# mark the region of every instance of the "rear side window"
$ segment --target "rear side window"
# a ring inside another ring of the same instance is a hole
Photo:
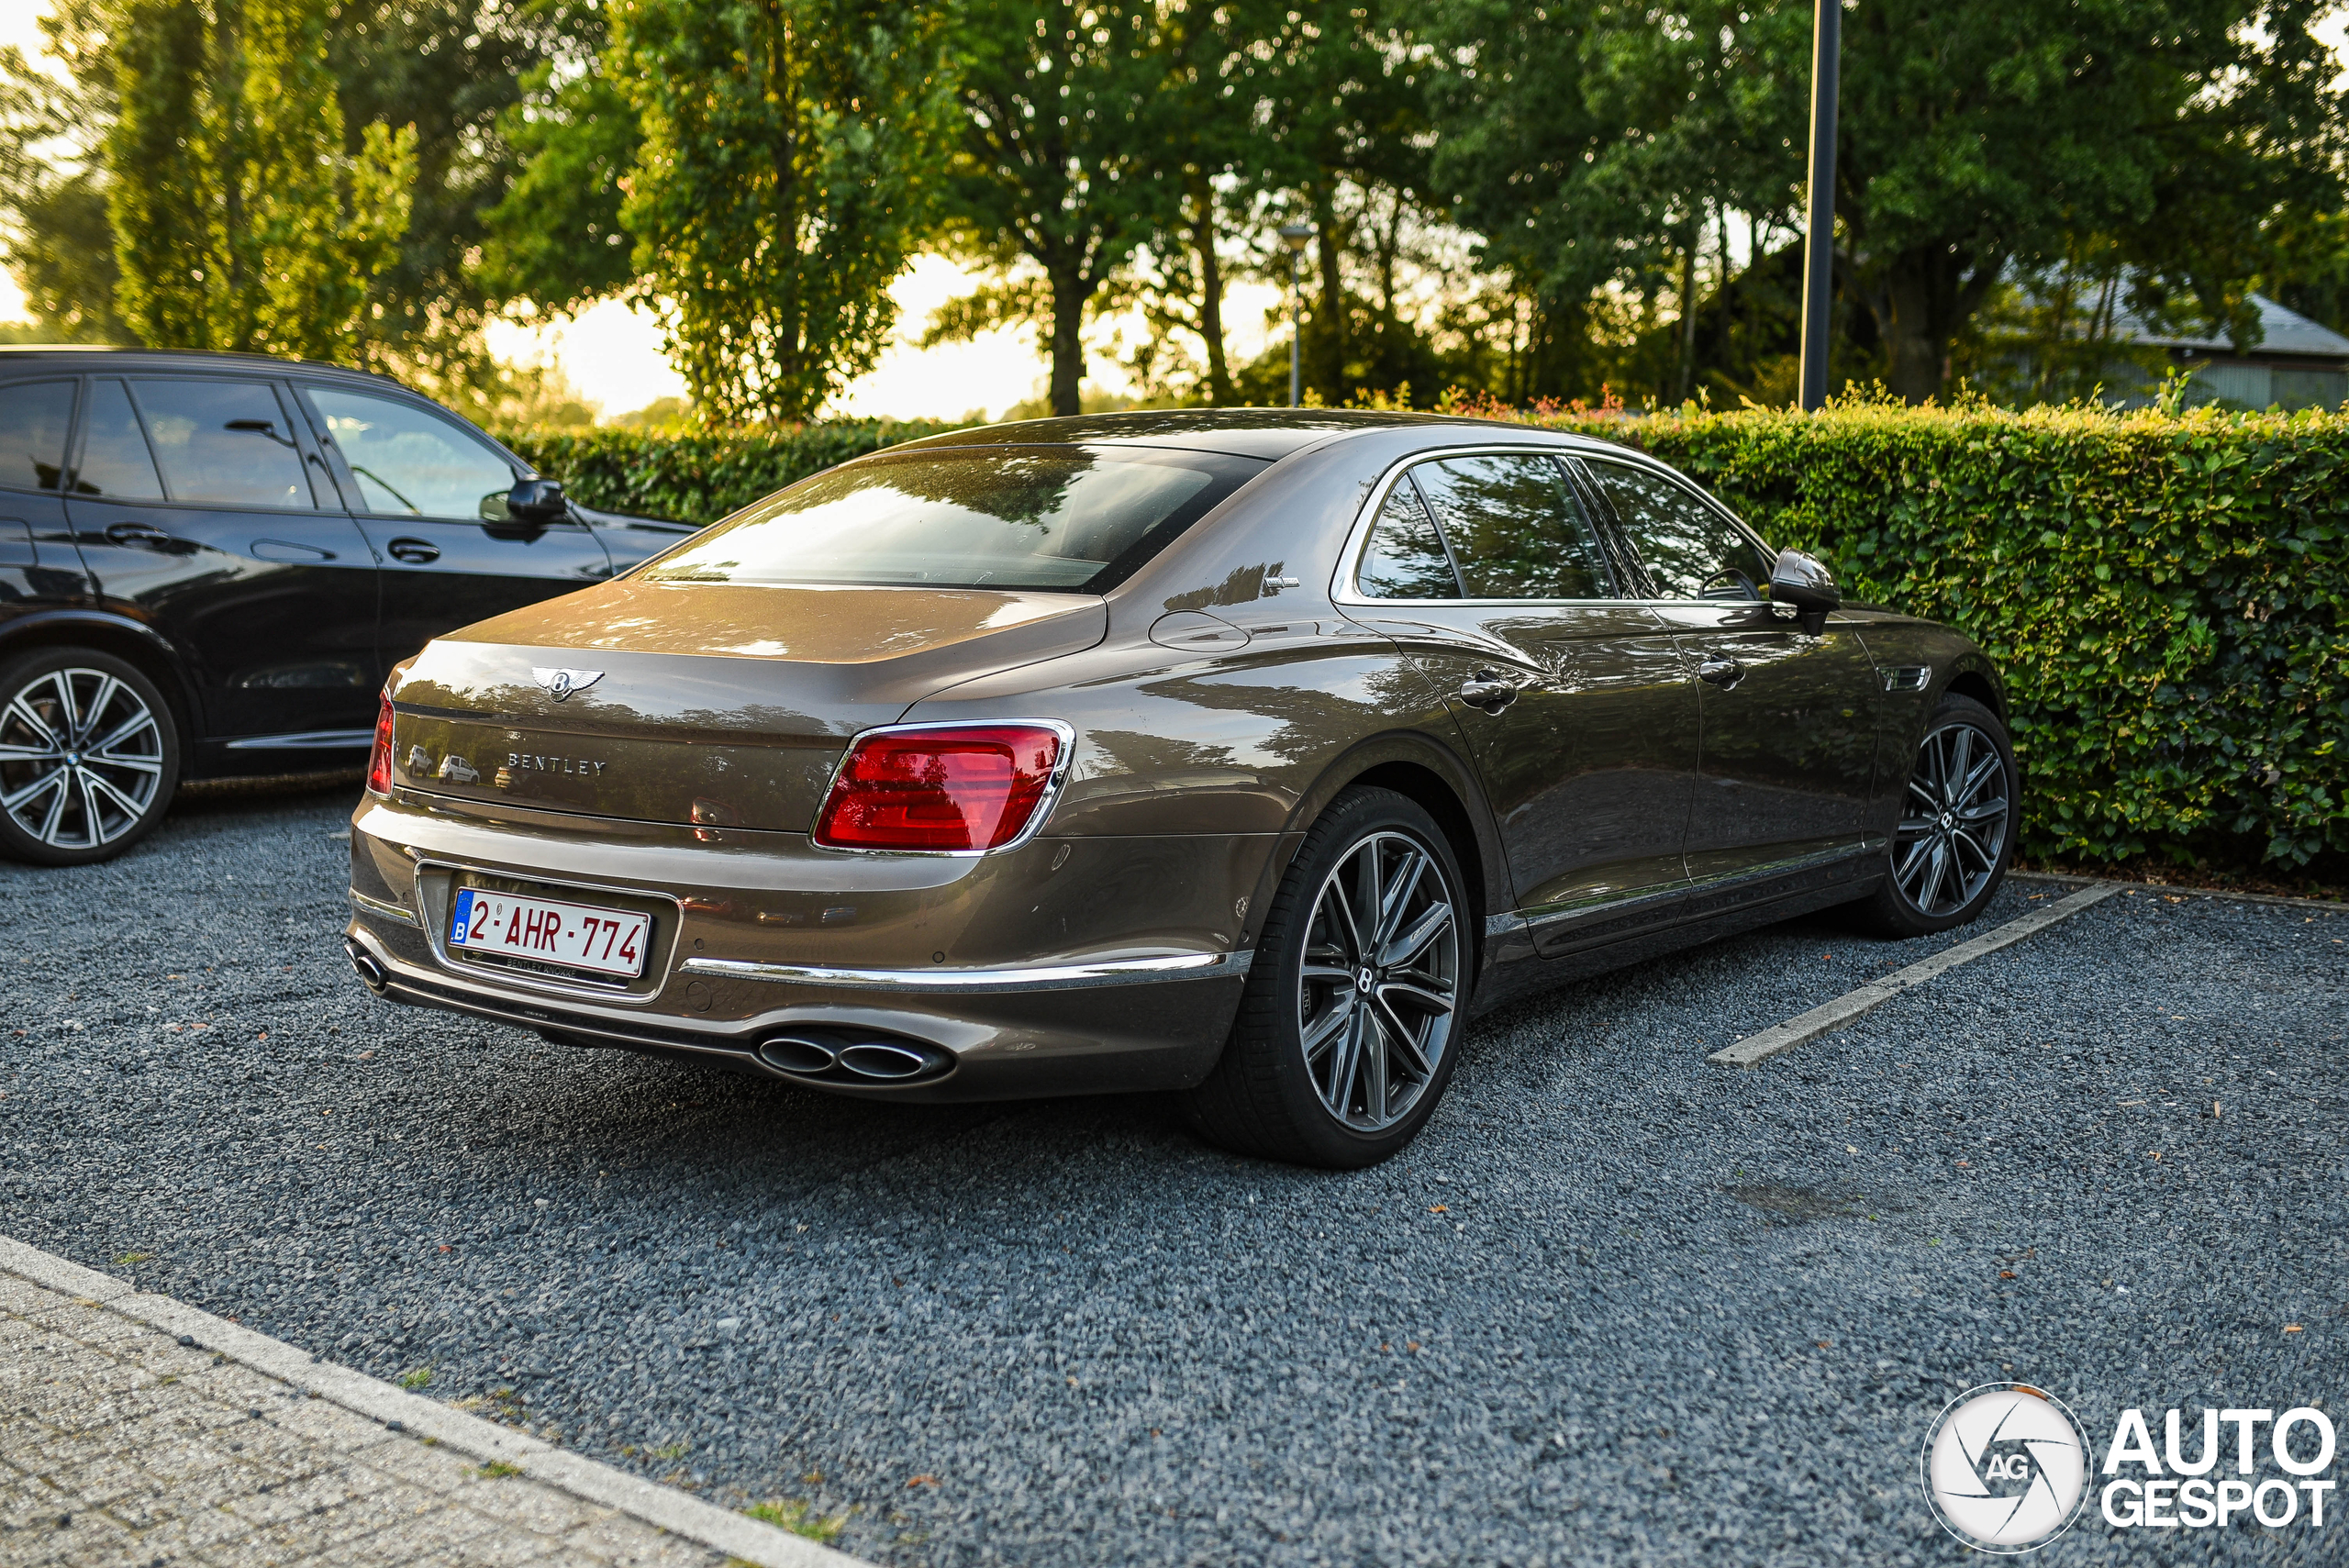
[[[1407,475],[1394,484],[1370,535],[1356,576],[1357,586],[1366,596],[1378,599],[1454,599],[1463,595],[1448,550],[1411,479]]]
[[[12,384],[0,387],[0,485],[15,488],[54,491],[61,488],[65,444],[73,408],[75,384],[70,379]]]
[[[1616,515],[1622,532],[1640,557],[1662,598],[1672,600],[1757,600],[1764,597],[1775,560],[1738,527],[1685,486],[1651,471],[1604,461],[1591,461],[1588,466]]]
[[[402,401],[320,386],[304,389],[356,479],[364,510],[374,514],[473,520],[507,518],[506,499],[517,478],[505,455],[452,422]]]
[[[1183,450],[1039,445],[886,453],[829,471],[774,495],[648,563],[640,574],[654,581],[752,584],[892,584],[1100,593],[1121,582],[1264,465],[1259,460]]]
[[[188,379],[139,379],[129,384],[173,501],[273,508],[311,508],[316,504],[287,414],[273,387],[264,383]]]
[[[1502,454],[1453,458],[1418,465],[1410,473],[1448,541],[1467,598],[1501,600],[1592,600],[1613,596],[1596,536],[1557,463],[1543,456]]]
[[[75,495],[130,500],[162,500],[163,493],[145,434],[122,381],[100,378],[90,383],[90,412],[72,488]]]

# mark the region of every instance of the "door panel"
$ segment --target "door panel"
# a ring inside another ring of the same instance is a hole
[[[1852,626],[1831,621],[1820,637],[1809,636],[1763,598],[1773,558],[1742,526],[1687,487],[1653,469],[1593,459],[1585,467],[1610,508],[1614,525],[1644,568],[1659,620],[1679,639],[1685,659],[1698,676],[1699,761],[1686,849],[1689,875],[1698,886],[1858,847],[1866,837],[1880,690],[1867,650]]]
[[[76,542],[101,599],[128,603],[189,651],[212,739],[370,730],[379,677],[375,668],[376,571],[365,540],[346,515],[318,506],[277,389],[266,382],[179,378],[95,379],[89,384],[90,411],[66,506]]]
[[[518,475],[503,453],[452,418],[406,400],[318,384],[302,386],[322,440],[341,464],[338,477],[353,501],[351,510],[382,561],[384,588],[379,650],[386,670],[440,633],[603,580],[611,573],[609,557],[591,529],[571,522],[530,530],[507,518],[504,498]]]
[[[1687,884],[1681,852],[1697,759],[1697,702],[1675,640],[1654,614],[1641,605],[1602,598],[1469,602],[1451,597],[1461,584],[1611,595],[1614,586],[1588,525],[1550,460],[1514,458],[1532,470],[1510,473],[1491,458],[1434,463],[1424,492],[1407,475],[1391,492],[1367,545],[1356,584],[1377,601],[1353,612],[1393,638],[1445,696],[1480,773],[1501,833],[1520,909],[1535,921],[1538,949],[1551,952],[1591,940],[1590,918],[1616,930],[1609,907],[1644,895],[1674,895]]]

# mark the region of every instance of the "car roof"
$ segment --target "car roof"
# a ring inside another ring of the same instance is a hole
[[[1272,461],[1334,436],[1418,426],[1512,428],[1487,421],[1416,412],[1335,409],[1196,408],[1148,410],[1019,421],[960,429],[885,449],[890,451],[944,447],[1028,445],[1141,445],[1216,451]]]
[[[155,350],[137,347],[62,344],[59,345],[0,345],[0,374],[31,366],[75,372],[150,370],[266,370],[278,374],[297,369],[305,374],[344,379],[410,392],[404,384],[383,373],[315,361],[234,351]]]

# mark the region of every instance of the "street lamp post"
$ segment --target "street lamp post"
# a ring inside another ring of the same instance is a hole
[[[1798,403],[1804,412],[1816,412],[1827,398],[1840,43],[1840,0],[1815,0],[1815,17],[1811,116]]]
[[[1301,339],[1298,267],[1303,250],[1313,231],[1309,224],[1293,223],[1280,227],[1278,233],[1290,252],[1292,338],[1291,350],[1290,407],[1295,408],[1300,406],[1301,374],[1300,343]]]

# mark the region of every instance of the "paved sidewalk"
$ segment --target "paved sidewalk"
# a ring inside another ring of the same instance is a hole
[[[570,1563],[659,1568],[718,1568],[725,1556],[497,1465],[487,1466],[384,1425],[106,1309],[0,1272],[0,1565],[102,1568],[111,1564],[373,1565]]]

